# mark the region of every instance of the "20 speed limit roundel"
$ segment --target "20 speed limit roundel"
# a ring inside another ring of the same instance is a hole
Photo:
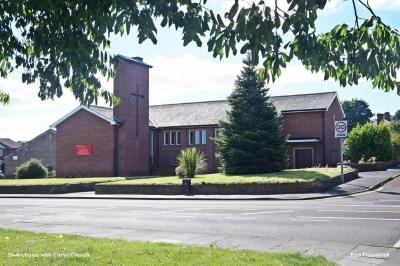
[[[335,121],[335,125],[334,123],[335,129],[335,137],[338,138],[343,138],[347,137],[347,121],[343,120],[345,121]]]

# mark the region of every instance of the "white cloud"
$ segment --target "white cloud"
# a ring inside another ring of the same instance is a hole
[[[342,7],[346,4],[349,4],[349,1],[339,0],[328,0],[328,1],[323,9],[318,12],[318,15],[322,16],[326,16],[333,15],[343,12],[344,8]]]
[[[28,140],[48,129],[50,124],[54,122],[62,116],[78,105],[69,91],[65,91],[61,99],[41,101],[37,95],[39,89],[35,84],[27,85],[18,80],[9,78],[10,79],[0,79],[0,89],[9,93],[11,97],[10,103],[6,106],[0,105],[0,137],[9,137],[15,140]]]
[[[230,93],[233,87],[233,81],[239,72],[241,65],[238,63],[229,63],[225,61],[220,61],[216,59],[202,59],[193,55],[185,55],[178,57],[170,57],[158,56],[145,60],[155,67],[150,70],[150,104],[156,104],[176,102],[197,101],[216,99],[223,99]]]
[[[400,9],[400,0],[370,0],[369,2],[370,6],[374,9],[381,10],[391,10]],[[364,0],[365,2],[367,1],[365,0]]]
[[[323,10],[318,13],[321,15],[332,15],[337,14],[342,12],[349,7],[352,11],[353,8],[351,0],[328,0],[327,4]],[[400,0],[370,0],[369,3],[372,9],[377,11],[382,10],[380,11],[396,10],[400,9]],[[357,8],[359,12],[362,11],[368,12],[366,8],[361,4],[357,1],[356,2]],[[367,0],[361,0],[365,3],[367,3]]]

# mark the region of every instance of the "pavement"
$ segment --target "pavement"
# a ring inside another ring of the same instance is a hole
[[[56,198],[51,200],[42,198],[4,198],[0,200],[0,227],[41,232],[78,234],[89,236],[187,244],[206,246],[215,245],[219,247],[235,249],[250,249],[273,252],[284,251],[296,251],[306,255],[322,255],[340,265],[400,265],[400,176],[372,191],[345,196],[311,200],[276,200],[272,201],[256,200],[198,200],[194,201],[174,200],[163,201],[157,200],[128,200],[102,199],[92,200],[72,198]],[[368,173],[372,179],[374,174]]]
[[[365,172],[359,174],[359,178],[343,184],[341,184],[329,190],[323,192],[317,193],[291,194],[261,195],[194,195],[190,196],[180,195],[125,195],[99,195],[94,192],[83,192],[63,194],[0,194],[0,198],[55,198],[86,199],[123,199],[130,200],[134,199],[139,200],[143,199],[152,200],[307,200],[327,198],[332,197],[343,196],[366,192],[377,188],[400,174],[400,167],[395,167],[385,171]]]

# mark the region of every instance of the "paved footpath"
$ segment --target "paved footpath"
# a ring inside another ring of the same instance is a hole
[[[196,195],[192,196],[178,195],[171,196],[163,195],[97,195],[93,192],[85,192],[62,194],[0,194],[0,198],[63,198],[86,199],[137,199],[170,200],[299,200],[316,199],[350,195],[352,194],[365,192],[376,188],[387,182],[396,176],[400,174],[400,167],[396,167],[385,171],[367,172],[359,173],[359,178],[337,186],[327,191],[319,193],[291,194],[263,195]]]
[[[0,227],[42,232],[69,233],[91,236],[162,242],[180,243],[207,246],[211,244],[221,247],[239,249],[252,249],[264,251],[297,251],[307,255],[322,255],[342,265],[400,265],[400,178],[397,178],[374,191],[341,197],[311,200],[276,200],[272,201],[252,200],[207,200],[186,201],[182,200],[170,200],[166,201],[154,200],[77,199],[7,198],[0,199]]]

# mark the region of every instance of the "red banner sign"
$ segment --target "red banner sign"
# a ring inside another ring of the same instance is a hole
[[[78,156],[87,156],[92,155],[92,145],[76,145],[75,148],[75,154]]]

